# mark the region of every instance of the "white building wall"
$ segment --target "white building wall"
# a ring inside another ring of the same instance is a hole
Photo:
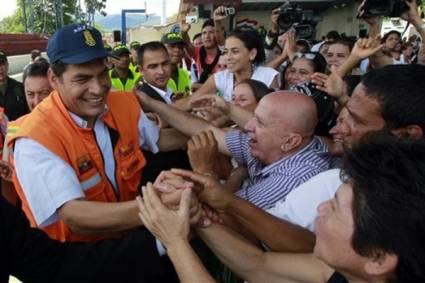
[[[367,25],[362,21],[357,19],[356,16],[358,7],[358,3],[353,3],[343,8],[337,8],[331,7],[326,11],[322,15],[323,20],[318,23],[316,27],[316,39],[321,39],[321,37],[326,35],[330,30],[336,30],[340,33],[344,33],[348,36],[358,36],[360,29],[367,29]]]

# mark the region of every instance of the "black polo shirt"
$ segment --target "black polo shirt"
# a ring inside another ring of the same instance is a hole
[[[0,93],[0,106],[5,109],[5,113],[9,120],[12,121],[30,112],[26,101],[23,84],[9,77],[7,79],[5,91],[4,93]]]

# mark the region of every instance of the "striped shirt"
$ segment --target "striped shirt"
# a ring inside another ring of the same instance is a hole
[[[252,156],[248,141],[248,135],[239,131],[231,131],[226,134],[226,144],[233,157],[239,165],[248,167],[250,185],[236,192],[236,195],[246,200],[263,209],[267,209],[273,207],[277,201],[284,200],[289,192],[312,177],[325,170],[330,169],[332,158],[328,151],[328,147],[318,137],[314,137],[312,141],[302,149],[293,155],[281,159],[272,164],[265,166],[256,158]]]

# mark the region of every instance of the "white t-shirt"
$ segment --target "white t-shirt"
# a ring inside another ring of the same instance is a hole
[[[14,153],[15,167],[18,180],[22,187],[26,198],[38,226],[44,227],[59,220],[57,212],[57,209],[67,202],[76,199],[85,197],[84,190],[81,185],[73,168],[59,157],[37,142],[28,138],[21,138],[16,140]],[[117,189],[115,177],[115,164],[110,136],[107,127],[101,119],[96,119],[94,129],[97,143],[102,153],[104,161],[106,174],[115,189]],[[152,151],[154,153],[158,152],[157,142],[159,138],[159,129],[142,111],[138,124],[140,145],[143,149]],[[83,128],[87,128],[87,122],[74,114],[70,113],[73,119],[77,125]]]
[[[214,74],[214,77],[216,88],[221,94],[226,101],[231,101],[233,92],[234,84],[234,77],[233,73],[230,73],[227,69],[222,71],[221,71]],[[279,73],[275,69],[268,67],[255,67],[254,71],[250,79],[252,79],[263,82],[265,84],[270,87],[272,83],[275,78]]]
[[[342,183],[340,176],[340,169],[332,169],[323,172],[313,177],[289,193],[284,201],[277,202],[275,206],[267,210],[267,212],[277,217],[298,225],[310,230],[311,231],[315,231],[314,222],[318,214],[317,209],[318,205],[334,197],[337,190]]]

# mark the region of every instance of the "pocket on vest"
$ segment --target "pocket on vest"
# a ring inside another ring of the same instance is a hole
[[[121,166],[121,171],[120,173],[123,180],[128,181],[132,180],[135,177],[139,178],[141,169],[143,168],[145,164],[145,160],[143,154],[138,150],[137,149],[134,153],[121,158],[120,162]]]

